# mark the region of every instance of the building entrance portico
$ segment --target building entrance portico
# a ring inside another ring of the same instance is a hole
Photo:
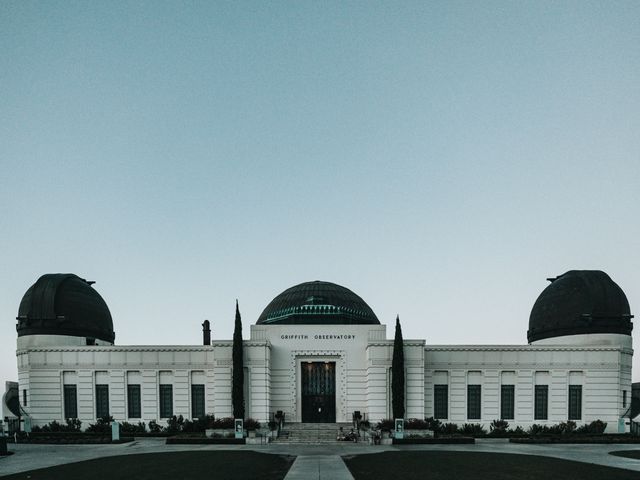
[[[314,362],[307,362],[305,361],[300,363],[302,422],[309,423],[334,423],[336,420],[336,390],[335,386],[336,370],[336,363],[332,361]]]

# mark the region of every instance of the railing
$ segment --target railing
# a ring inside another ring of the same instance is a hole
[[[630,422],[630,430],[631,434],[636,436],[640,436],[640,423],[638,422],[634,422],[632,419]]]

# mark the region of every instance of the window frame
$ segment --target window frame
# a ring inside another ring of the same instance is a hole
[[[106,418],[110,416],[109,409],[109,384],[95,384],[95,406],[96,418]]]
[[[534,420],[548,420],[548,409],[549,389],[549,385],[535,385],[534,392]]]
[[[568,420],[582,420],[582,385],[569,385],[568,394]]]
[[[134,419],[138,419],[142,418],[141,395],[141,384],[127,384],[127,414],[128,418]],[[133,392],[136,392],[137,398],[134,396]]]
[[[199,418],[203,418],[206,414],[205,401],[205,384],[191,384],[191,414],[193,419]]]
[[[63,384],[63,416],[64,420],[72,418],[73,419],[78,418],[77,397],[77,384]]]
[[[515,385],[511,384],[505,384],[501,385],[500,408],[500,419],[505,420],[515,420]],[[505,406],[507,407],[505,410]]]
[[[159,384],[159,410],[160,418],[171,418],[173,415],[173,384]],[[168,413],[168,415],[164,414]]]
[[[481,420],[482,416],[482,384],[467,384],[467,419],[472,420]]]
[[[448,384],[434,384],[434,419],[447,420],[448,418]]]

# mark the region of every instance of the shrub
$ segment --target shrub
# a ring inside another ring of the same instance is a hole
[[[607,426],[607,422],[604,422],[598,419],[588,424],[586,424],[576,429],[576,433],[587,434],[603,434]]]
[[[405,421],[404,426],[405,430],[423,430],[428,428],[428,425],[426,421],[421,419],[415,418],[410,418]]]
[[[377,428],[380,430],[385,431],[389,431],[389,432],[395,429],[395,424],[393,419],[384,419],[379,422],[378,421]]]
[[[457,434],[459,431],[458,425],[455,423],[446,423],[442,425],[441,429],[441,433],[450,435],[453,434]]]
[[[192,421],[186,418],[183,422],[182,426],[181,431],[187,433],[192,433],[196,431],[196,425],[197,421]]]
[[[72,432],[77,432],[81,431],[81,426],[82,422],[79,419],[75,418],[70,418],[66,420],[66,427],[63,431]]]
[[[547,434],[549,431],[548,427],[544,425],[538,424],[532,424],[529,428],[527,432],[528,434],[532,435],[536,435]]]
[[[77,432],[81,431],[81,426],[82,422],[78,419],[68,418],[65,425],[56,421],[55,420],[49,423],[42,426],[34,426],[31,431],[35,433],[42,432],[46,433],[67,432]]]
[[[476,436],[481,435],[486,435],[486,431],[483,426],[484,425],[479,424],[469,423],[465,423],[462,428],[462,433],[468,435],[472,435]]]
[[[111,434],[111,422],[113,422],[113,416],[106,416],[104,417],[98,418],[95,424],[90,424],[86,431],[92,433]]]
[[[149,431],[152,433],[160,433],[162,432],[162,428],[155,420],[151,420],[149,423]]]
[[[443,425],[441,421],[433,417],[429,417],[425,419],[425,423],[427,424],[427,429],[431,430],[435,433],[439,433],[442,431]]]
[[[273,431],[277,430],[278,424],[276,421],[270,421],[269,420],[268,425],[269,430]]]
[[[508,431],[509,425],[509,424],[506,420],[498,419],[497,420],[493,420],[490,426],[490,433],[493,434],[504,434]]]
[[[142,433],[146,433],[146,424],[143,422],[139,422],[135,424],[124,421],[120,425],[120,430],[122,434],[126,435],[130,435]]]
[[[225,417],[223,418],[217,418],[214,420],[212,428],[219,429],[233,429],[234,427],[234,418],[232,417]]]
[[[518,426],[514,429],[510,429],[508,432],[511,434],[516,435],[524,435],[525,433],[524,429],[520,426]]]
[[[575,432],[576,430],[576,422],[570,420],[562,423],[559,425],[563,425],[563,431],[562,433],[566,434],[570,434]]]
[[[247,430],[256,430],[261,428],[261,424],[256,420],[252,418],[247,418],[244,422],[244,428]]]
[[[179,432],[183,430],[184,423],[184,419],[182,415],[176,416],[175,415],[167,420],[167,426],[162,430],[166,433],[170,434],[174,434]]]
[[[206,414],[205,416],[198,419],[196,423],[197,423],[197,431],[203,431],[206,429],[212,429],[215,422],[215,416],[212,414]]]

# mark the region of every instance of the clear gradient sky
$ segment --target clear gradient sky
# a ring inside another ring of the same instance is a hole
[[[211,320],[214,338],[230,340],[238,297],[246,332],[272,297],[294,284],[319,278],[349,287],[369,303],[383,323],[391,324],[399,313],[405,338],[425,338],[429,344],[525,344],[530,309],[549,278],[571,269],[603,269],[624,289],[640,323],[640,2],[579,1],[491,2],[37,2],[0,0],[0,352],[0,381],[18,379],[15,358],[15,319],[21,297],[42,273],[71,272],[92,281],[110,307],[118,344],[200,344],[202,320]],[[640,380],[640,355],[636,355],[633,379]]]

